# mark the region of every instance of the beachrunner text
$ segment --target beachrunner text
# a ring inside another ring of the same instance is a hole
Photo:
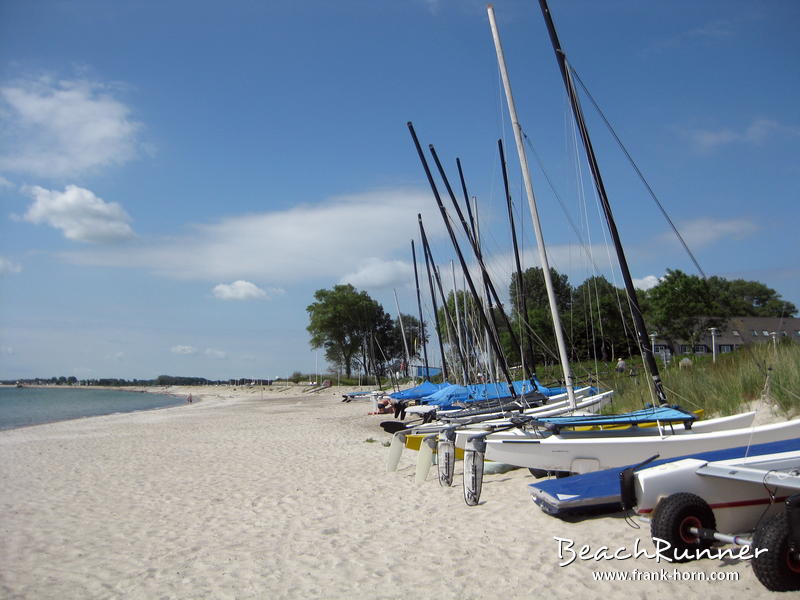
[[[752,548],[748,545],[731,548],[715,548],[669,551],[672,547],[670,543],[660,538],[653,538],[655,549],[651,551],[640,547],[640,539],[636,539],[632,550],[624,546],[613,549],[606,546],[601,546],[596,549],[587,544],[576,549],[573,540],[554,536],[558,546],[559,567],[566,567],[577,560],[588,561],[617,560],[626,560],[632,558],[643,558],[654,560],[659,564],[662,560],[669,562],[691,559],[709,558],[719,560],[724,558],[746,560],[756,557],[767,551],[767,548]]]

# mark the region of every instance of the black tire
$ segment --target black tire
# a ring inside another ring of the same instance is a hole
[[[786,512],[782,511],[756,530],[753,539],[753,552],[756,553],[756,549],[768,549],[752,560],[753,570],[759,581],[770,591],[800,591],[800,556],[789,552],[788,541],[789,526]]]
[[[529,471],[535,478],[540,479],[548,476],[548,471],[540,469],[534,468],[528,468]]]
[[[716,528],[716,522],[713,512],[709,506],[703,499],[696,495],[688,493],[675,493],[661,500],[656,507],[651,518],[651,536],[668,542],[670,546],[663,554],[676,562],[685,562],[693,559],[698,551],[710,548],[712,544],[712,540],[701,539],[687,531],[691,527],[699,527],[712,530]]]

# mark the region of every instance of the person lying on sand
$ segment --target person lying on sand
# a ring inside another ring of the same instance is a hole
[[[367,413],[370,415],[381,414],[394,413],[394,406],[391,398],[387,397],[377,401],[377,410]]]

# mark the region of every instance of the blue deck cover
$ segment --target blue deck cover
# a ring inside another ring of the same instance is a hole
[[[628,465],[564,478],[543,480],[528,486],[535,503],[546,513],[557,516],[565,516],[578,513],[589,513],[598,514],[621,510],[620,473],[632,465]],[[688,458],[712,461],[732,459],[741,457],[792,451],[800,449],[800,438],[753,445],[706,452],[666,459],[656,460],[647,464],[647,468]]]
[[[390,397],[402,400],[419,399],[434,393],[444,388],[451,386],[449,383],[435,384],[427,380],[417,386],[390,394]]]
[[[599,415],[552,417],[538,419],[537,422],[544,424],[551,424],[560,427],[591,426],[600,425],[641,424],[659,422],[683,422],[695,420],[695,415],[673,407],[659,407],[646,409],[615,415]]]

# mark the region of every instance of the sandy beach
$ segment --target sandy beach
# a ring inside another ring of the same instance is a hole
[[[526,485],[534,480],[525,469],[486,477],[481,505],[468,508],[462,498],[459,462],[453,488],[441,489],[432,472],[423,486],[414,484],[414,453],[406,452],[396,473],[386,473],[384,462],[390,437],[377,426],[387,416],[368,416],[368,400],[341,403],[338,390],[304,395],[300,389],[170,389],[203,401],[155,411],[88,418],[0,432],[0,595],[4,598],[456,598],[689,598],[774,597],[756,579],[747,560],[706,560],[676,566],[644,557],[621,560],[579,560],[561,567],[556,536],[590,548],[593,554],[606,545],[611,555],[620,548],[653,550],[647,526],[634,530],[620,516],[567,522],[547,516],[531,502]],[[593,578],[595,572],[627,572],[638,581],[600,582]],[[698,581],[718,573],[735,573],[738,581]],[[648,581],[663,570],[671,580]],[[675,581],[675,574],[694,581]]]

